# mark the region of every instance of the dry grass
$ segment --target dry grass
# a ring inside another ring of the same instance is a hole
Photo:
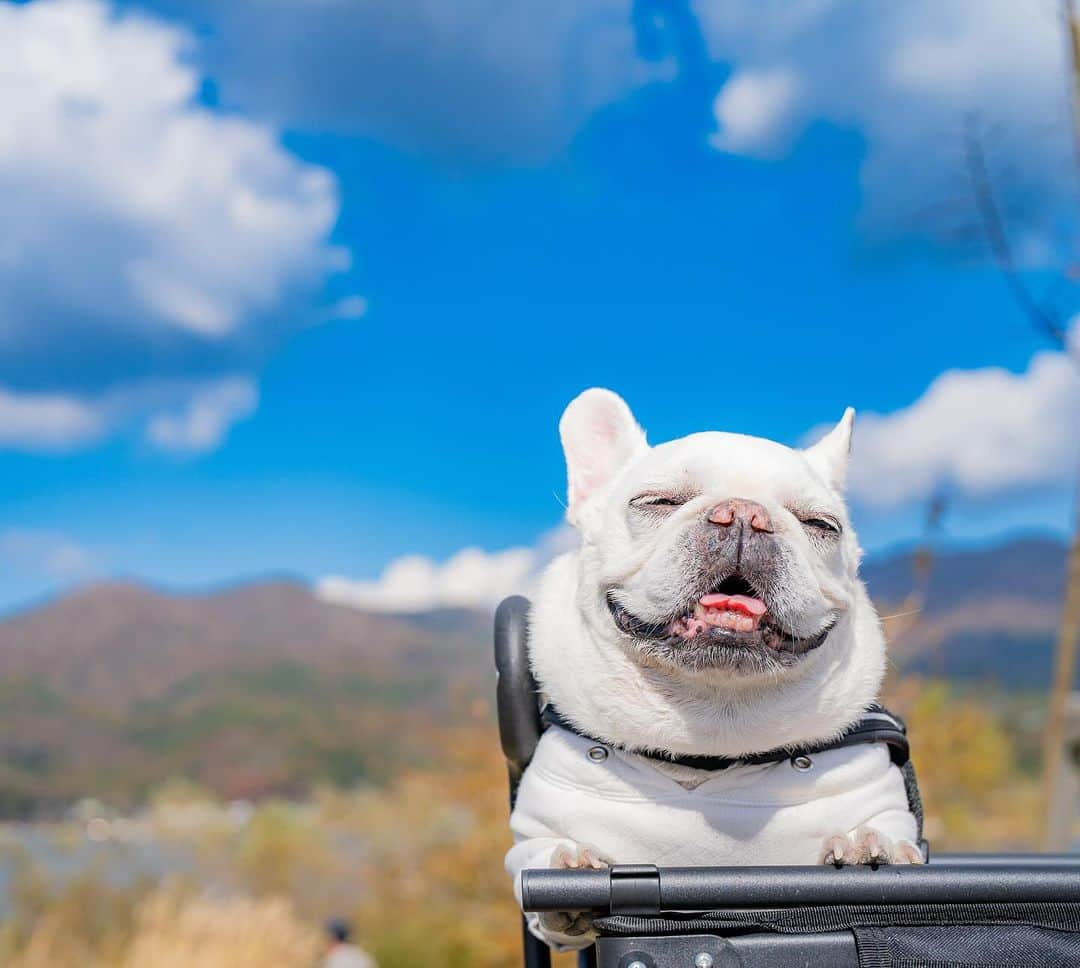
[[[281,897],[254,899],[241,897],[217,898],[204,895],[189,896],[182,890],[165,888],[152,893],[139,904],[136,913],[134,934],[121,963],[126,968],[188,968],[195,965],[211,968],[294,968],[315,963],[322,944],[319,932],[298,917],[291,902]]]
[[[8,946],[16,948],[2,962],[12,968],[54,968],[67,965],[89,968],[225,968],[292,968],[316,964],[322,941],[314,926],[298,918],[291,902],[282,898],[213,897],[194,893],[180,884],[164,884],[137,900],[121,896],[99,883],[93,893],[111,900],[115,916],[104,924],[92,925],[85,912],[80,913],[84,891],[64,892],[39,919],[34,922],[20,945],[8,936]]]

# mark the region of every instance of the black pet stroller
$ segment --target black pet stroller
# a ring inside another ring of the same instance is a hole
[[[522,872],[522,898],[525,911],[589,911],[599,936],[593,946],[579,954],[579,965],[601,968],[883,968],[1042,968],[1080,966],[1080,855],[1026,855],[936,855],[926,865],[869,867],[658,868],[650,865],[617,865],[605,870],[529,870]],[[537,687],[529,669],[527,633],[528,600],[516,596],[503,601],[495,616],[495,655],[498,674],[498,712],[501,741],[509,772],[511,806],[544,727]],[[524,961],[526,968],[548,968],[549,948],[525,930]]]

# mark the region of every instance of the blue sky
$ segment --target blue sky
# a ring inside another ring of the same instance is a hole
[[[14,81],[0,106],[0,192],[16,214],[10,247],[0,250],[0,600],[9,606],[82,580],[123,575],[188,587],[272,572],[370,581],[401,555],[422,555],[432,583],[459,549],[531,549],[559,524],[564,476],[554,428],[563,405],[585,386],[606,385],[624,394],[654,441],[710,427],[762,434],[794,444],[853,404],[861,413],[853,503],[870,551],[913,539],[929,495],[949,493],[948,536],[983,542],[1020,529],[1064,531],[1070,516],[1078,394],[1067,356],[1023,317],[986,254],[963,160],[964,118],[977,110],[1000,198],[1027,279],[1041,292],[1068,262],[1072,217],[1058,39],[1041,6],[941,4],[868,22],[853,3],[765,5],[647,2],[517,6],[496,15],[477,1],[435,13],[418,3],[256,3],[107,5],[96,0],[0,4],[0,55]],[[1066,322],[1074,309],[1067,284],[1053,304]]]

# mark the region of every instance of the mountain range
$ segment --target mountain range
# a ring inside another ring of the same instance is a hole
[[[491,715],[490,615],[462,610],[406,615],[375,614],[325,602],[299,582],[267,580],[196,594],[173,594],[131,582],[93,585],[0,619],[0,815],[22,817],[56,813],[81,796],[92,795],[121,807],[135,805],[172,778],[193,781],[227,798],[303,795],[320,783],[380,782],[407,763],[424,764],[429,756],[425,741],[450,721]],[[993,684],[1010,690],[1041,689],[1048,682],[1065,565],[1065,547],[1054,539],[1029,538],[990,548],[936,554],[923,595],[916,595],[912,552],[867,562],[862,573],[887,622],[896,671]]]
[[[986,682],[1008,690],[1040,690],[1049,683],[1053,662],[1053,644],[1059,620],[1066,570],[1066,545],[1048,538],[1024,538],[991,548],[952,551],[935,555],[922,599],[913,596],[914,555],[910,552],[867,563],[862,576],[885,621],[893,664],[899,672],[941,676],[953,680]],[[905,615],[905,609],[918,607],[918,613]]]

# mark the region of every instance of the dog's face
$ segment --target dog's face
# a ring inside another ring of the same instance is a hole
[[[611,391],[588,390],[569,405],[560,425],[569,473],[569,518],[582,532],[578,600],[596,636],[617,642],[637,663],[697,676],[783,681],[815,654],[829,650],[831,632],[842,623],[859,588],[856,575],[859,551],[841,495],[853,418],[850,410],[831,433],[808,450],[795,450],[764,439],[725,433],[701,433],[650,448],[625,403]]]

